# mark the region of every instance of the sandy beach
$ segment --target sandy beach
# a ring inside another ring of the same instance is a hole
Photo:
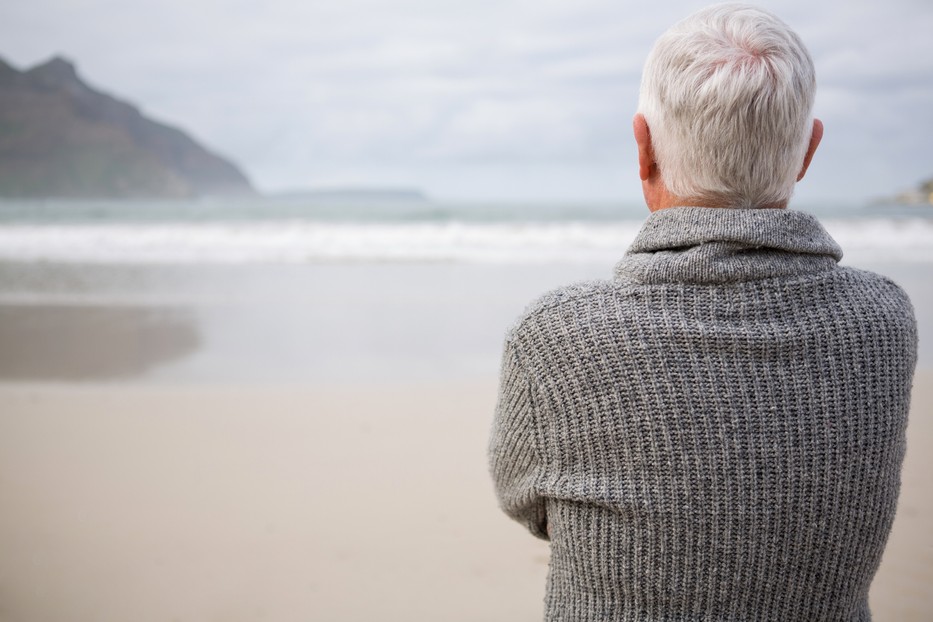
[[[0,622],[223,622],[356,621],[533,622],[541,619],[549,549],[499,512],[487,472],[485,450],[494,407],[502,335],[527,302],[552,287],[575,280],[606,277],[612,266],[581,264],[352,263],[281,265],[0,263]],[[927,263],[878,265],[906,287],[918,309],[921,343],[901,504],[888,550],[871,595],[876,621],[928,621],[933,607],[933,488],[929,444],[933,434],[933,358],[925,338],[933,329]]]
[[[548,548],[498,513],[487,476],[484,451],[495,394],[495,380],[481,382],[314,387],[186,387],[11,383],[0,386],[0,590],[0,619],[5,622],[130,620],[139,621],[371,620],[532,621],[540,619]],[[933,374],[925,370],[916,377],[900,508],[885,558],[870,595],[876,621],[928,621],[933,599],[928,587],[933,579],[933,489],[929,440],[933,435]]]
[[[0,390],[0,551],[0,619],[7,621],[58,620],[538,620],[548,549],[498,514],[486,472],[484,452],[495,383],[475,385],[416,387],[350,387],[326,389],[169,389],[7,385]]]

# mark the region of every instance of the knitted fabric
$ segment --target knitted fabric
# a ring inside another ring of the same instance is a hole
[[[581,283],[550,292],[531,305],[506,338],[499,398],[490,446],[491,468],[501,507],[538,537],[551,540],[551,557],[545,603],[547,621],[760,621],[870,620],[867,596],[895,514],[912,377],[916,358],[916,325],[909,300],[899,287],[883,276],[837,265],[842,251],[811,215],[784,209],[725,209],[684,207],[653,212],[616,270],[614,280]]]

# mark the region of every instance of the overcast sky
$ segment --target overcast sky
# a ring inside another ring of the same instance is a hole
[[[441,199],[639,200],[640,192],[630,127],[642,63],[656,37],[677,20],[708,3],[685,0],[638,3],[614,0],[70,0],[0,1],[0,57],[23,69],[60,53],[75,62],[81,75],[94,86],[137,104],[150,117],[183,128],[210,148],[238,163],[257,188],[266,191],[352,185],[415,186]],[[847,1],[775,0],[758,3],[778,14],[802,35],[816,61],[819,87],[815,112],[827,126],[823,144],[797,194],[799,201],[864,200],[906,189],[933,175],[933,3],[929,0],[853,0]]]

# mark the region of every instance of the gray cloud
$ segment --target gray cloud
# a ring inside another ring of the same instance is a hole
[[[152,116],[180,125],[243,165],[262,189],[356,182],[417,184],[442,197],[617,197],[636,200],[641,192],[631,166],[630,118],[635,106],[641,65],[654,39],[673,22],[706,3],[684,0],[662,3],[650,10],[607,0],[488,1],[346,0],[339,2],[176,0],[148,3],[137,0],[34,0],[0,7],[0,56],[26,66],[60,51],[72,57],[89,80],[130,98]],[[812,171],[799,190],[801,200],[832,197],[859,198],[890,193],[933,173],[933,156],[925,138],[933,134],[933,41],[933,10],[925,1],[847,2],[843,12],[835,4],[777,0],[764,4],[796,27],[812,50],[821,83],[816,110],[827,124],[827,135]]]

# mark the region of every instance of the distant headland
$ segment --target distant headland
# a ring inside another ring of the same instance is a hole
[[[0,59],[0,197],[43,198],[178,198],[217,195],[249,195],[255,192],[244,174],[231,162],[207,150],[183,131],[147,118],[134,106],[90,87],[79,77],[73,64],[60,56],[22,72]]]
[[[922,205],[933,206],[933,178],[920,183],[915,189],[899,193],[891,198],[890,202],[905,205]]]
[[[355,202],[374,203],[390,202],[409,203],[420,203],[430,201],[429,197],[422,191],[416,188],[398,187],[347,186],[345,187],[313,188],[278,192],[270,196],[274,198],[289,199],[308,201],[325,201],[333,203]]]

